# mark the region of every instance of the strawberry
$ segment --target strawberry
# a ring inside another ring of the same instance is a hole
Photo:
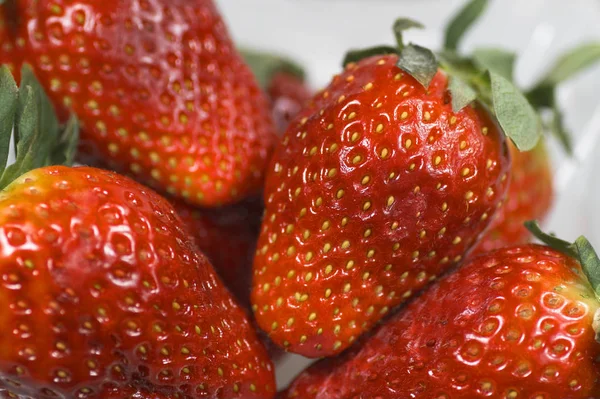
[[[0,338],[0,394],[4,397],[33,398],[77,397],[86,398],[270,398],[274,396],[273,367],[248,318],[219,280],[209,262],[190,239],[173,207],[156,193],[127,178],[108,171],[87,167],[47,166],[29,171],[32,159],[45,163],[48,155],[42,140],[58,126],[49,104],[34,84],[23,85],[32,79],[31,71],[25,70],[21,89],[17,92],[9,80],[10,72],[5,67],[0,75],[3,103],[7,110],[14,104],[18,162],[3,171],[1,184],[22,171],[27,172],[4,188],[0,195],[0,272],[4,282],[0,288],[0,310],[3,328]],[[10,138],[11,125],[3,124],[0,139]],[[76,147],[70,140],[69,152]]]
[[[469,399],[484,397],[503,398],[588,399],[600,397],[600,366],[597,359],[600,354],[600,345],[594,340],[598,329],[599,260],[586,240],[580,237],[575,246],[558,245],[565,253],[543,246],[533,244],[504,248],[473,259],[453,274],[441,280],[392,318],[358,346],[336,359],[326,359],[303,372],[280,397],[284,399],[426,398]],[[579,263],[573,256],[582,253]]]
[[[286,57],[261,51],[247,49],[243,49],[241,52],[249,66],[251,67],[261,86],[266,92],[271,102],[273,118],[278,131],[283,134],[289,125],[291,121],[302,109],[309,101],[312,96],[310,91],[306,84],[306,75],[303,69],[295,62]]]
[[[226,285],[245,308],[250,309],[249,297],[252,272],[252,262],[258,236],[263,209],[261,203],[255,198],[242,203],[223,208],[210,210],[193,208],[183,202],[173,201],[174,206],[179,216],[200,250],[207,255],[215,269]]]
[[[25,43],[25,58],[33,67],[61,115],[70,110],[77,114],[83,125],[81,162],[92,163],[98,159],[117,171],[131,173],[137,179],[192,204],[212,206],[234,202],[259,191],[275,136],[267,100],[260,90],[252,74],[231,42],[228,32],[212,0],[126,0],[104,1],[40,0],[10,0],[18,4],[19,36]]]
[[[206,210],[193,208],[183,202],[174,201],[173,205],[182,221],[198,247],[210,260],[216,271],[225,284],[245,310],[250,313],[250,294],[252,271],[252,262],[259,231],[263,208],[262,203],[255,198],[247,200],[243,203],[219,209]],[[268,351],[270,357],[275,363],[283,358],[284,352],[267,337],[260,329],[258,334]]]
[[[0,64],[7,65],[19,81],[20,67],[22,63],[22,55],[16,43],[15,30],[15,21],[8,17],[12,10],[10,7],[15,5],[13,4],[0,4]]]
[[[545,218],[551,208],[553,197],[552,170],[544,143],[540,141],[533,151],[525,152],[520,152],[513,145],[509,145],[512,157],[511,178],[508,191],[507,200],[497,213],[488,231],[472,253],[477,254],[488,252],[493,249],[500,248],[507,246],[526,243],[531,240],[531,234],[523,225],[524,221],[534,219],[541,220]]]
[[[402,28],[415,26],[414,22],[400,19],[395,25],[399,49],[387,47],[349,55],[353,59],[365,55],[369,56],[351,64],[311,101],[310,105],[292,122],[274,156],[265,187],[266,211],[254,263],[252,302],[257,321],[275,342],[291,351],[310,357],[329,356],[340,352],[391,310],[459,262],[475,243],[504,197],[508,182],[509,156],[504,133],[516,139],[520,148],[534,146],[537,138],[538,121],[531,107],[507,80],[492,72],[487,74],[486,92],[474,97],[471,89],[447,69],[439,69],[431,52],[419,46],[403,46],[401,35]],[[524,111],[515,114],[509,104],[515,104]],[[515,125],[511,119],[516,116],[526,117]],[[389,55],[371,55],[381,51]],[[492,105],[485,98],[495,98]]]

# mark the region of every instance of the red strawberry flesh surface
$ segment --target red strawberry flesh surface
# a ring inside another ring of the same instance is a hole
[[[108,164],[112,169],[131,174],[138,180],[196,205],[211,206],[234,202],[259,191],[275,136],[267,99],[258,87],[252,73],[237,52],[212,0],[117,0],[111,1],[19,0],[19,37],[24,43],[25,61],[31,65],[63,118],[72,109],[82,122],[81,160],[86,163]]]
[[[600,397],[598,383],[600,368],[595,359],[600,355],[600,346],[594,339],[593,320],[599,304],[579,265],[574,259],[546,247],[529,245],[499,250],[474,259],[455,273],[443,279],[397,314],[362,343],[337,359],[328,359],[316,364],[300,375],[282,395],[282,399],[424,398],[471,399],[479,397],[545,399],[586,399]]]
[[[307,108],[291,124],[273,158],[265,189],[266,210],[254,264],[253,305],[257,321],[275,342],[291,351],[310,357],[329,356],[340,352],[391,310],[460,261],[482,232],[504,197],[508,182],[509,156],[504,135],[486,110],[481,107],[467,106],[457,113],[452,112],[445,73],[439,71],[427,90],[396,66],[397,55],[371,57],[351,65],[324,90],[317,94]]]
[[[0,298],[0,394],[25,398],[83,397],[88,398],[272,398],[275,387],[272,366],[248,319],[219,280],[207,259],[199,252],[168,202],[150,190],[124,177],[94,168],[49,167],[28,172],[0,193],[0,272],[3,277]]]
[[[548,154],[543,142],[540,142],[532,151],[520,152],[513,145],[509,143],[512,158],[511,177],[506,201],[496,215],[490,227],[472,254],[481,254],[495,249],[530,242],[532,237],[530,232],[524,227],[523,222],[530,220],[536,220],[543,221],[551,209],[553,198],[553,186],[551,166]]]

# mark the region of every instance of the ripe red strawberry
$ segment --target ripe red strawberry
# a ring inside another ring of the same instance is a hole
[[[463,93],[457,87],[450,93],[447,73],[427,64],[430,82],[424,82],[419,71],[413,71],[420,81],[407,72],[404,62],[415,53],[433,58],[425,49],[407,45],[398,55],[373,56],[350,65],[313,99],[312,103],[293,122],[275,153],[265,187],[266,210],[254,265],[253,306],[258,323],[277,344],[308,357],[328,356],[340,352],[393,308],[460,261],[485,228],[504,196],[508,181],[509,156],[503,131],[481,103],[468,102],[455,108]],[[492,74],[493,86],[509,83]],[[527,114],[528,105],[521,96],[516,100]],[[505,117],[494,108],[502,124]],[[537,126],[534,115],[532,127],[533,135]]]
[[[278,131],[283,134],[294,117],[299,113],[312,97],[311,93],[305,81],[306,77],[304,70],[295,62],[286,57],[257,50],[243,49],[241,52],[249,66],[253,71],[260,85],[267,93],[271,103],[273,118]]]
[[[140,181],[197,205],[211,206],[233,202],[259,191],[275,136],[267,100],[258,87],[252,74],[231,42],[226,28],[212,0],[125,0],[103,1],[41,0],[17,0],[19,8],[19,34],[25,41],[26,60],[30,63],[62,115],[68,110],[75,111],[82,123],[82,161],[88,163],[98,158],[120,172],[132,173]]]
[[[520,152],[513,145],[509,145],[512,159],[511,178],[506,201],[497,213],[488,231],[472,253],[475,254],[485,253],[495,249],[513,245],[526,243],[530,241],[532,237],[529,231],[522,225],[525,220],[543,220],[550,210],[553,200],[553,187],[551,167],[547,152],[544,144],[541,140],[533,151],[525,152]]]
[[[0,290],[0,317],[3,327],[0,333],[0,396],[43,399],[60,397],[103,398],[272,398],[275,388],[272,364],[245,314],[222,284],[207,259],[196,247],[170,204],[157,194],[125,177],[106,171],[85,167],[52,166],[31,170],[0,191],[0,275],[4,276]],[[38,163],[54,163],[54,152],[45,150],[59,140],[43,141],[54,134],[57,125],[48,103],[30,80],[32,75],[26,69],[22,79],[29,84],[17,92],[9,80],[10,72],[5,67],[0,75],[4,110],[14,109],[17,137],[17,162],[1,172],[0,187]],[[12,125],[3,123],[0,142],[7,144]],[[9,147],[1,145],[0,159],[5,159]],[[71,139],[69,151],[75,148]]]
[[[584,272],[598,271],[600,260],[596,257],[582,268],[574,258],[548,247],[531,244],[501,249],[473,259],[458,271],[442,280],[417,298],[361,343],[338,359],[327,359],[311,367],[300,375],[281,396],[281,398],[332,399],[376,398],[381,399],[415,398],[473,399],[478,397],[545,399],[588,399],[600,397],[600,365],[598,361],[600,346],[594,339],[598,326],[598,279],[586,279]],[[587,254],[593,253],[588,243]]]
[[[257,199],[249,199],[243,203],[219,209],[206,210],[193,208],[182,202],[175,201],[173,204],[179,216],[200,250],[206,255],[225,284],[245,310],[250,314],[250,295],[252,272],[252,261],[256,247],[263,209],[262,203]],[[259,330],[258,334],[265,345],[271,359],[275,362],[279,361],[285,353]]]

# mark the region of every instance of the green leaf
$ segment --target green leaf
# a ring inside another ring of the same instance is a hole
[[[21,84],[16,93],[14,93],[15,86],[3,85],[6,76],[0,73],[0,100],[6,97],[10,102],[11,91],[14,99],[13,122],[3,124],[2,113],[5,109],[4,100],[0,106],[0,129],[4,128],[4,135],[0,139],[0,143],[6,147],[6,135],[10,140],[10,135],[5,132],[14,127],[15,157],[15,162],[4,169],[0,170],[0,189],[4,188],[21,175],[39,167],[60,163],[72,163],[77,144],[78,132],[78,122],[73,116],[62,133],[51,103],[29,66],[25,65],[22,70]]]
[[[17,121],[15,127],[16,157],[16,161],[5,169],[0,179],[0,187],[4,188],[18,177],[27,171],[31,170],[34,163],[33,154],[36,147],[36,139],[39,134],[39,113],[34,91],[30,85],[20,89],[17,111]]]
[[[455,113],[460,111],[461,109],[470,104],[477,99],[477,93],[472,87],[457,76],[450,76],[449,89],[452,96],[452,108]]]
[[[480,69],[492,71],[502,76],[512,82],[513,80],[513,72],[516,59],[516,55],[514,52],[502,49],[494,48],[479,48],[474,51],[472,56],[475,63],[476,63]]]
[[[596,252],[589,241],[584,236],[580,236],[573,245],[576,249],[578,254],[578,259],[587,278],[595,292],[597,298],[600,299],[600,260]]]
[[[36,78],[30,66],[24,65],[21,74],[21,86],[27,87],[28,86],[32,87],[39,114],[39,119],[38,134],[39,146],[36,150],[33,156],[33,168],[37,168],[49,164],[50,156],[53,146],[57,143],[59,134],[59,123],[55,113],[54,107]]]
[[[355,63],[363,59],[373,56],[377,55],[398,54],[399,52],[397,48],[390,46],[378,46],[362,49],[350,50],[346,55],[344,59],[342,64],[344,67],[351,63]]]
[[[15,117],[15,112],[18,100],[18,88],[10,70],[7,66],[0,67],[0,177],[2,174],[7,164],[10,148],[10,140],[12,136]]]
[[[428,88],[431,81],[437,72],[438,66],[435,56],[431,50],[417,45],[410,44],[402,49],[398,61],[397,66],[411,75],[426,88]]]
[[[505,133],[515,144],[519,150],[524,151],[533,149],[537,143],[542,133],[541,119],[525,97],[512,83],[502,76],[492,71],[489,71],[492,95],[493,109],[497,119]]]
[[[306,76],[304,69],[294,61],[284,56],[272,53],[265,52],[247,48],[241,48],[240,52],[258,80],[260,86],[265,89],[269,86],[274,75],[281,72],[293,75],[297,77],[301,80],[305,80]]]
[[[407,18],[400,18],[395,21],[393,27],[393,31],[396,38],[399,51],[404,48],[403,32],[409,29],[417,28],[418,29],[423,29],[424,27],[420,22]]]
[[[573,149],[572,142],[570,134],[564,125],[562,113],[556,104],[552,107],[552,117],[550,123],[550,130],[554,136],[558,139],[566,153],[569,155],[573,155]]]
[[[539,82],[535,87],[550,86],[554,86],[571,78],[585,69],[600,61],[600,42],[593,42],[584,44],[570,50],[558,58],[554,65],[550,69]]]
[[[458,12],[446,27],[444,45],[445,49],[450,50],[456,50],[458,47],[464,35],[471,27],[484,11],[486,9],[488,2],[487,0],[472,0]]]
[[[78,119],[73,115],[72,115],[62,130],[62,134],[60,135],[59,140],[51,155],[51,160],[50,164],[57,165],[65,165],[69,166],[73,165],[77,149],[79,137],[79,130],[80,128]]]

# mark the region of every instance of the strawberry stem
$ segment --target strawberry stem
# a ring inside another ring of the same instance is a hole
[[[407,18],[398,18],[395,22],[393,26],[393,30],[396,40],[397,45],[397,49],[401,52],[405,46],[403,38],[403,31],[414,28],[420,29],[424,29],[424,25],[417,21]]]

